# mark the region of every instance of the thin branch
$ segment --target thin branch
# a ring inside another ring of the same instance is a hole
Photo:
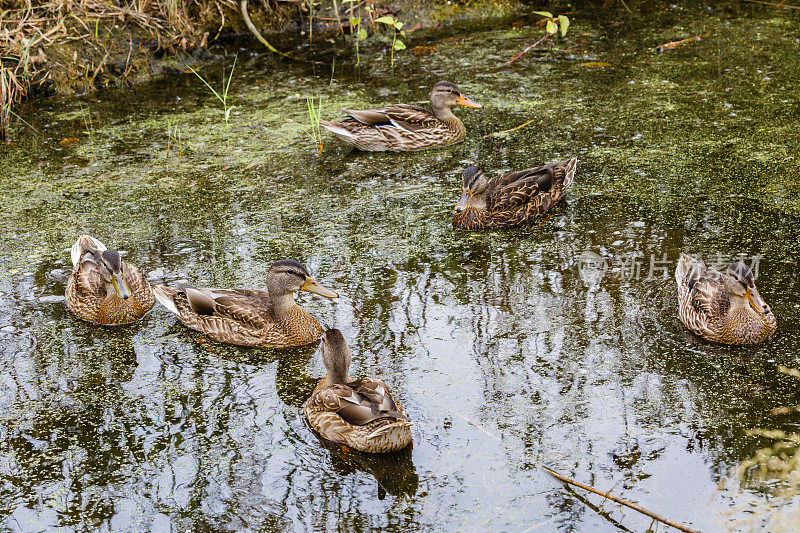
[[[598,495],[630,508],[664,524],[672,527],[687,533],[700,533],[699,531],[675,522],[673,522],[636,504],[631,503],[611,495],[611,494],[602,492],[590,486],[579,483],[556,472],[547,467],[540,465],[543,470],[560,481],[570,484]]]
[[[541,39],[537,41],[515,56],[510,60],[502,64],[501,66],[506,66],[511,64],[521,58],[525,55],[531,50],[546,40],[550,35],[549,33],[545,33],[545,35]]]
[[[752,3],[756,3],[770,6],[775,7],[779,7],[791,9],[800,9],[800,7],[791,5],[784,5],[784,0],[779,3],[768,2],[759,0],[743,0],[743,1]]]
[[[528,121],[513,128],[492,133],[485,135],[484,138],[511,132],[518,130],[534,122],[537,119],[533,119]]]

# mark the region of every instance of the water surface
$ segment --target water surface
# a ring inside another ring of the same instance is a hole
[[[505,68],[501,64],[541,35],[534,16],[517,29],[509,21],[410,35],[408,45],[437,45],[433,55],[396,54],[394,68],[380,45],[363,45],[360,68],[340,49],[335,68],[280,62],[256,49],[239,49],[230,98],[234,110],[227,128],[219,103],[193,74],[134,88],[110,90],[90,97],[28,102],[18,111],[42,133],[14,130],[15,144],[0,147],[0,223],[0,524],[13,531],[101,529],[118,531],[281,530],[642,531],[650,520],[559,484],[537,467],[542,464],[703,531],[722,531],[743,520],[758,520],[770,491],[728,480],[733,468],[768,442],[745,435],[756,427],[796,430],[796,416],[771,417],[771,408],[800,403],[796,382],[775,372],[778,364],[794,366],[800,343],[797,272],[800,213],[798,15],[764,6],[671,6],[647,13],[575,12],[569,36]],[[120,249],[156,283],[260,287],[273,260],[292,257],[308,264],[318,280],[343,295],[335,301],[301,293],[300,303],[321,321],[341,329],[353,350],[353,374],[379,376],[391,384],[415,422],[413,449],[383,459],[320,443],[302,419],[302,403],[324,371],[316,345],[277,353],[218,345],[183,327],[161,306],[136,325],[111,329],[88,325],[67,313],[61,299],[70,266],[68,248],[84,232]],[[328,135],[319,158],[307,128],[306,96],[322,97],[325,119],[341,108],[420,100],[442,78],[456,83],[485,110],[457,109],[468,130],[468,140],[447,148],[411,154],[356,154]],[[738,255],[759,262],[758,288],[779,318],[779,333],[762,347],[734,349],[712,345],[689,335],[677,321],[672,270],[682,250],[721,264]],[[524,229],[482,234],[455,233],[449,224],[463,166],[479,162],[490,175],[572,156],[580,157],[576,181],[548,219]],[[662,55],[651,50],[660,44],[707,32],[709,38]],[[203,71],[216,86],[233,59]],[[335,44],[319,42],[316,56],[329,60]],[[513,133],[490,135],[534,120]]]

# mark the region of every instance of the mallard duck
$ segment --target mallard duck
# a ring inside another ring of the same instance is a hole
[[[686,327],[696,334],[708,340],[731,345],[753,344],[762,342],[775,332],[777,328],[776,317],[757,291],[752,270],[745,263],[735,262],[730,265],[725,274],[709,268],[700,260],[695,259],[684,253],[679,260],[675,275],[678,288],[679,307],[678,312],[680,319]]]
[[[370,110],[341,110],[349,117],[339,122],[321,120],[319,124],[332,132],[346,143],[364,151],[412,151],[451,144],[463,140],[466,134],[465,127],[459,118],[452,113],[451,106],[458,105],[474,108],[483,107],[464,96],[455,84],[448,82],[440,82],[433,86],[430,96],[431,110],[416,105],[398,104]]]
[[[338,294],[316,282],[305,266],[294,260],[285,259],[272,263],[267,275],[267,291],[258,290],[202,288],[182,286],[177,289],[159,285],[153,288],[157,300],[176,316],[187,327],[206,334],[215,341],[249,347],[283,348],[308,344],[319,338],[323,331],[318,322],[295,302],[294,292],[299,290],[311,292],[329,298],[337,298]]]
[[[394,399],[388,386],[380,380],[369,378],[350,380],[349,371],[351,352],[339,329],[329,329],[324,334],[322,344],[322,356],[327,372],[305,404],[304,412],[312,429],[327,440],[348,446],[359,451],[374,453],[392,452],[402,449],[412,441],[411,424],[401,403]]]
[[[149,283],[137,267],[123,260],[117,250],[109,249],[100,241],[85,234],[78,239],[71,249],[71,259],[74,266],[65,290],[65,301],[68,309],[81,319],[94,323],[105,325],[120,325],[132,323],[143,317],[154,305],[154,298]]]
[[[565,189],[572,183],[578,158],[572,158],[558,163],[550,164],[528,170],[513,172],[487,180],[481,169],[474,165],[464,170],[462,178],[462,196],[455,208],[452,223],[455,228],[466,230],[490,229],[503,228],[527,223],[542,215],[563,196]]]

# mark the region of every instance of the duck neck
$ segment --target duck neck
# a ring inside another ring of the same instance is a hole
[[[281,316],[287,313],[291,309],[296,306],[296,304],[293,291],[288,291],[271,286],[268,281],[268,291],[273,309],[277,316]]]
[[[332,372],[328,371],[323,379],[323,387],[329,387],[335,384],[346,385],[352,381],[347,370],[343,374],[336,371]]]
[[[452,111],[450,107],[443,104],[437,101],[431,101],[431,105],[433,114],[437,119],[443,122],[450,124],[461,124],[460,120]]]

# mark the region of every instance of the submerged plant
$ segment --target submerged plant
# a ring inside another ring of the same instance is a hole
[[[402,40],[397,39],[398,33],[405,38],[405,34],[401,31],[404,24],[390,15],[385,15],[375,20],[375,22],[384,24],[391,27],[393,32],[393,36],[391,50],[391,65],[393,68],[394,54],[395,50],[399,51],[407,48],[405,44]]]
[[[207,80],[190,66],[190,70],[198,77],[221,103],[224,111],[224,119],[226,127],[226,131],[229,131],[229,120],[231,111],[234,109],[234,106],[229,106],[227,102],[230,86],[238,57],[238,55],[234,57],[234,61],[226,83],[223,69],[221,94],[212,87]]]
[[[321,157],[322,151],[322,138],[320,125],[322,106],[322,97],[320,97],[317,104],[314,97],[306,97],[309,118],[311,125],[311,135],[317,146],[318,156]]]

